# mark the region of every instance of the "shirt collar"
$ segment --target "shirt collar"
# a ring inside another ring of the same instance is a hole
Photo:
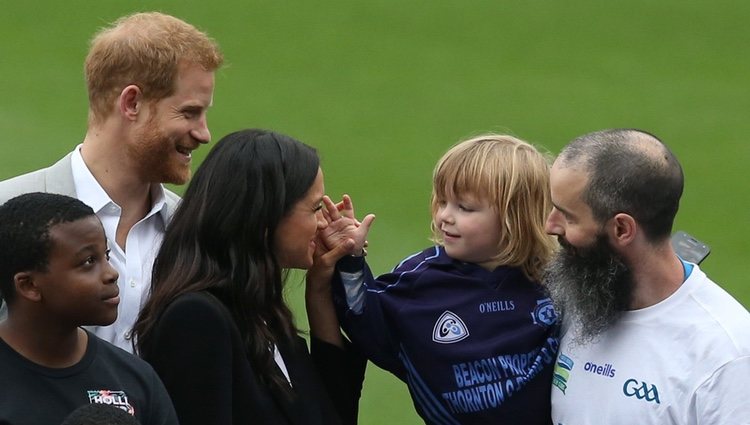
[[[167,223],[169,218],[168,211],[168,206],[166,200],[165,190],[162,184],[151,184],[151,198],[153,203],[152,208],[147,217],[153,214],[159,213],[161,215],[163,223]]]
[[[78,144],[72,153],[71,162],[72,173],[77,197],[92,208],[97,214],[109,205],[120,207],[112,200],[93,175],[85,163],[80,152],[82,144]],[[151,190],[152,208],[145,218],[147,218],[157,213],[161,215],[164,224],[168,222],[168,209],[164,187],[160,184],[151,184]]]
[[[100,185],[86,165],[80,152],[81,145],[79,144],[72,153],[71,162],[72,173],[77,197],[82,201],[91,207],[97,213],[110,204],[116,205]]]
[[[483,276],[490,275],[492,281],[502,282],[508,279],[520,281],[528,281],[522,270],[518,267],[508,266],[498,266],[494,271],[489,271],[476,264],[464,262],[451,258],[446,252],[443,246],[439,245],[435,246],[436,252],[436,258],[431,262],[443,266],[454,267],[459,270],[468,275],[474,275]]]

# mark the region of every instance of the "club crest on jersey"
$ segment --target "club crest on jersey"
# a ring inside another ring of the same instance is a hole
[[[433,341],[442,344],[448,344],[458,342],[469,336],[469,333],[467,328],[463,321],[455,314],[449,311],[445,311],[436,322],[433,331]]]
[[[551,298],[543,298],[545,299],[538,300],[533,312],[531,314],[534,325],[535,324],[546,328],[554,324],[557,318],[557,315],[552,302]]]
[[[556,387],[561,390],[564,395],[567,388],[568,380],[569,379],[574,365],[574,361],[567,356],[561,352],[558,357],[554,370],[553,379],[552,385]]]

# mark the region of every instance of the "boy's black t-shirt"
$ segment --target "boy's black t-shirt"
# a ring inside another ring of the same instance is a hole
[[[83,359],[75,365],[67,368],[49,368],[33,363],[21,355],[0,338],[0,424],[25,425],[57,425],[76,408],[89,403],[101,403],[114,405],[134,415],[142,425],[177,425],[178,423],[171,401],[163,385],[154,371],[145,361],[100,339],[88,331],[88,344]]]

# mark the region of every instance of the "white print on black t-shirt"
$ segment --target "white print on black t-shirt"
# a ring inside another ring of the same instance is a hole
[[[124,391],[98,390],[89,390],[87,391],[90,403],[103,404],[111,405],[119,408],[133,415],[135,414],[133,406],[129,403],[127,395]]]

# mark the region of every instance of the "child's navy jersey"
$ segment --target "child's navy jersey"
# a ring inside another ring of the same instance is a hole
[[[334,290],[343,327],[349,336],[375,364],[391,372],[407,383],[418,413],[428,424],[550,424],[550,395],[552,368],[558,346],[556,315],[550,299],[539,284],[529,281],[519,268],[499,267],[491,272],[473,264],[459,262],[447,256],[440,246],[427,249],[406,259],[391,272],[375,279],[363,259],[350,257],[339,262],[337,275],[341,278]]]

